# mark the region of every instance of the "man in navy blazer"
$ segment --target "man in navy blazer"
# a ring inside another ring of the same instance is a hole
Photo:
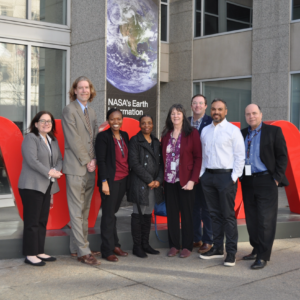
[[[198,253],[204,253],[210,250],[212,246],[213,240],[212,224],[209,211],[207,206],[201,184],[197,184],[195,187],[196,191],[195,195],[195,199],[193,212],[194,242],[194,247],[199,247]],[[207,101],[206,97],[200,94],[197,94],[192,97],[191,102],[191,108],[193,112],[193,116],[188,118],[192,126],[198,130],[200,137],[203,128],[208,125],[212,123],[212,118],[205,113],[207,106]],[[201,220],[203,223],[203,234],[202,236]]]

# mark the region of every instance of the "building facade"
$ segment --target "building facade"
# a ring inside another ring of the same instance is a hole
[[[300,0],[161,0],[160,10],[161,40],[159,47],[159,85],[157,99],[157,135],[162,130],[169,107],[174,103],[182,103],[190,114],[190,100],[193,94],[202,93],[207,96],[209,104],[214,98],[222,98],[228,102],[228,121],[241,121],[241,127],[245,126],[244,107],[251,102],[259,104],[262,109],[264,120],[288,120],[300,128],[300,39]],[[55,118],[60,119],[63,107],[69,102],[67,94],[71,83],[81,74],[90,78],[95,86],[97,95],[91,106],[96,110],[99,124],[105,121],[106,101],[106,0],[0,0],[0,115],[11,119],[24,133],[36,111],[45,110],[52,112]],[[2,159],[0,153],[0,207],[7,204],[12,198]]]

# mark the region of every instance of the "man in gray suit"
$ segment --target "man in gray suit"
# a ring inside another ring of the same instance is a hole
[[[65,148],[63,166],[63,172],[66,176],[67,190],[67,198],[71,223],[70,246],[71,256],[78,257],[78,261],[91,265],[98,265],[101,263],[93,255],[100,255],[100,252],[94,252],[90,250],[88,239],[88,221],[91,199],[93,194],[95,182],[95,173],[96,163],[94,147],[94,143],[98,130],[95,111],[88,105],[96,95],[95,89],[88,78],[81,76],[75,80],[69,92],[69,95],[71,103],[63,109],[62,124],[65,141]]]

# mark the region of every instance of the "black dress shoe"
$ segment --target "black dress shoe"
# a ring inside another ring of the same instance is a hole
[[[36,266],[45,266],[46,264],[46,263],[42,261],[37,263],[34,263],[27,259],[27,257],[26,257],[24,262],[31,265]]]
[[[243,260],[256,260],[257,256],[257,254],[254,254],[252,253],[243,257]]]
[[[51,262],[56,261],[56,258],[51,256],[47,258],[43,258],[38,256],[37,257],[43,261]]]
[[[267,263],[267,261],[260,259],[256,259],[254,263],[251,265],[251,269],[261,269],[265,267]]]

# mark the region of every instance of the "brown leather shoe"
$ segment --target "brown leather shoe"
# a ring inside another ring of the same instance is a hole
[[[176,256],[179,252],[179,250],[174,247],[172,247],[169,251],[167,255],[168,257],[172,257]]]
[[[110,262],[118,262],[118,258],[114,255],[111,255],[105,258],[105,259]]]
[[[205,243],[199,248],[198,253],[204,254],[202,253],[204,253],[208,252],[212,247],[212,245]]]
[[[128,256],[128,253],[123,251],[121,248],[117,247],[115,247],[113,251],[116,255],[121,256]]]
[[[203,242],[201,241],[197,242],[194,242],[193,244],[193,248],[200,247],[203,245]]]
[[[191,253],[192,252],[185,248],[181,251],[180,256],[180,258],[186,258],[190,256]]]
[[[99,251],[91,251],[91,254],[94,256],[101,256],[101,252]],[[71,257],[74,257],[72,258],[77,257],[77,253],[71,253]]]
[[[91,265],[99,265],[102,263],[96,259],[90,254],[80,257],[78,257],[78,261],[79,261],[86,264]]]

